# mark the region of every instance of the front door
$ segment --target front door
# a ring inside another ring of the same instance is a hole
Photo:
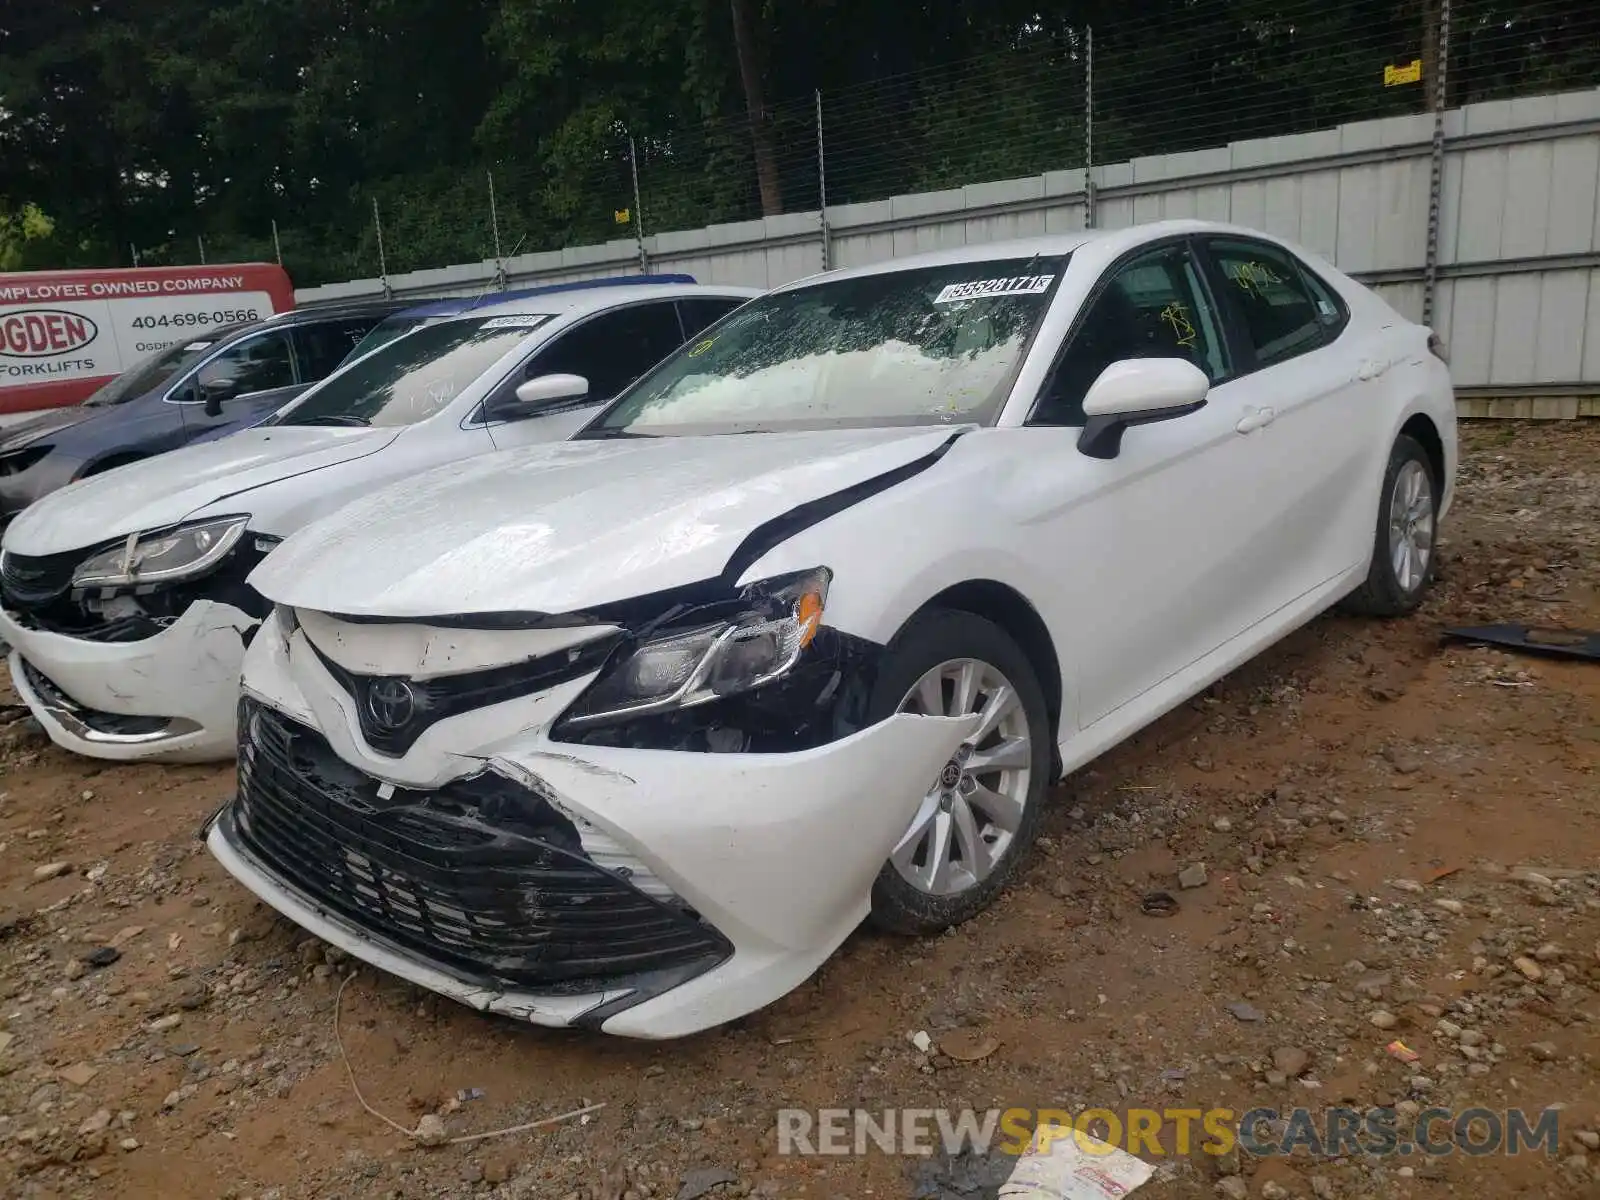
[[[1254,539],[1261,525],[1266,451],[1248,378],[1240,378],[1199,261],[1186,239],[1140,251],[1109,269],[1070,336],[1025,432],[1037,440],[1027,457],[1059,476],[1059,487],[1040,490],[1032,517],[1061,585],[1060,608],[1083,622],[1063,651],[1067,676],[1076,679],[1079,727],[1092,725],[1216,649],[1249,627],[1248,599],[1261,569]],[[1200,367],[1213,382],[1205,406],[1193,414],[1126,430],[1118,457],[1103,461],[1076,452],[1084,396],[1101,371],[1113,362],[1138,357],[1182,357]]]

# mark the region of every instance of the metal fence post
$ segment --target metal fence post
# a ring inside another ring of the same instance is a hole
[[[274,244],[277,264],[282,267],[283,259],[281,244],[277,223],[274,217],[271,221],[272,236]]]
[[[378,203],[375,195],[372,199],[372,208],[379,260],[380,276],[385,297],[392,297],[392,291],[387,275],[386,259]]]
[[[196,238],[200,265],[206,265],[206,257],[203,236],[198,233]]]
[[[496,291],[504,291],[506,287],[506,276],[498,220],[495,190],[492,171],[486,171],[494,251],[496,266]]]
[[[1432,328],[1435,317],[1441,219],[1441,199],[1445,149],[1444,128],[1447,86],[1451,7],[1451,0],[1439,0],[1434,61],[1434,77],[1426,83],[1431,88],[1434,120],[1431,149],[1429,206],[1422,313],[1422,324]]]
[[[634,209],[632,213],[640,271],[643,275],[649,273],[649,261],[645,247],[642,223],[642,208],[635,138],[629,133],[629,156],[632,181]]]
[[[831,233],[828,219],[823,122],[822,94],[819,88],[815,93],[815,116],[817,143],[817,164],[819,187],[819,207],[822,269],[826,271],[831,270]]]
[[[1085,210],[1085,228],[1092,229],[1096,227],[1096,194],[1094,177],[1093,136],[1093,25],[1085,26],[1085,120],[1084,124],[1085,182],[1084,196]]]

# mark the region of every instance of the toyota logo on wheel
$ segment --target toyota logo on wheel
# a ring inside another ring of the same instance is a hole
[[[374,725],[381,730],[391,732],[397,730],[410,721],[416,711],[416,697],[412,687],[405,679],[383,678],[371,681],[366,688],[365,706],[368,714]]]

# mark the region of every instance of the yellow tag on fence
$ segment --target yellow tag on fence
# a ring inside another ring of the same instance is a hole
[[[1384,69],[1384,87],[1393,86],[1420,82],[1422,73],[1422,63],[1420,59],[1415,59],[1409,63],[1398,65],[1386,65]]]

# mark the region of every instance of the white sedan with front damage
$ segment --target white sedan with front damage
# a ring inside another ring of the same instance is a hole
[[[471,471],[470,459],[500,449],[561,439],[583,426],[595,410],[706,325],[759,293],[752,289],[666,282],[552,291],[477,308],[418,329],[346,365],[259,426],[83,479],[31,505],[5,530],[0,563],[0,639],[9,644],[12,685],[54,742],[83,755],[116,760],[199,761],[232,757],[242,650],[267,610],[245,577],[285,536],[362,493],[451,463],[453,472]]]
[[[430,474],[372,496],[292,537],[250,576],[274,608],[245,658],[237,794],[206,827],[212,853],[258,897],[350,954],[471,1005],[535,1022],[651,1038],[681,1036],[759,1009],[814,973],[865,916],[889,931],[932,933],[974,916],[1013,877],[1040,825],[1046,788],[1340,599],[1380,616],[1411,612],[1427,590],[1457,457],[1449,376],[1432,335],[1312,254],[1242,228],[1180,222],[963,249],[832,273],[778,289],[726,318],[644,377],[567,443],[486,457],[469,476]]]

